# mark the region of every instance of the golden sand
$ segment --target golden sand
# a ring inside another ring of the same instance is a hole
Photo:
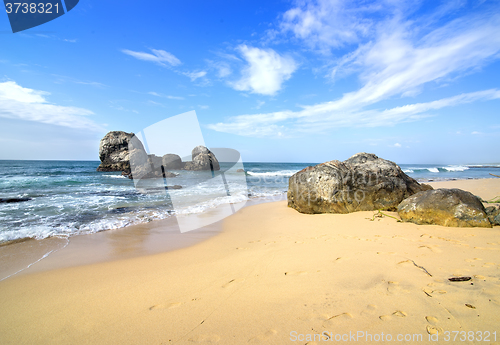
[[[447,333],[452,339],[456,331],[474,332],[475,339],[490,332],[488,345],[500,341],[500,228],[451,228],[401,223],[390,217],[373,217],[374,212],[360,212],[344,215],[305,215],[286,207],[286,202],[275,202],[246,207],[224,221],[222,233],[193,246],[164,253],[16,276],[0,282],[0,344],[181,344],[202,343],[234,344],[255,343],[284,344],[320,344],[331,335],[365,344],[390,335],[393,341],[402,336],[417,344],[429,343],[431,333],[444,344]],[[500,194],[500,179],[446,182],[438,187],[465,188],[486,200]],[[470,281],[452,282],[448,278],[470,276]],[[467,339],[460,344],[473,343]]]

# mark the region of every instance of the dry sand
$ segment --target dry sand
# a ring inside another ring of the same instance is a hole
[[[250,342],[277,344],[318,344],[327,340],[324,332],[364,343],[391,336],[393,341],[402,336],[416,339],[405,343],[429,344],[429,333],[439,332],[440,343],[454,343],[445,339],[447,330],[452,340],[455,331],[476,332],[473,337],[458,333],[455,343],[468,344],[489,332],[489,341],[477,341],[482,344],[500,343],[500,228],[451,228],[400,223],[391,217],[373,218],[374,212],[361,212],[345,215],[304,215],[286,207],[286,201],[248,206],[225,220],[223,233],[190,247],[159,254],[16,276],[0,282],[0,344],[175,344],[202,343],[239,344]],[[485,199],[500,195],[500,179],[486,179],[478,181],[454,181],[438,186],[467,189]],[[452,282],[447,279],[456,276],[472,276],[468,282]],[[316,341],[308,340],[316,334]]]

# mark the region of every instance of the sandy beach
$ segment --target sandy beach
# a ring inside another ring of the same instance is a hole
[[[500,344],[500,228],[456,228],[402,223],[391,217],[374,217],[375,212],[311,215],[301,214],[287,207],[286,201],[248,206],[223,221],[221,233],[188,247],[166,252],[18,275],[0,282],[0,344],[178,344],[201,343],[235,344],[252,343],[285,344],[316,344],[333,341],[366,343],[392,340],[412,344],[438,342],[468,344]],[[430,183],[436,188],[463,188],[487,200],[500,195],[500,179],[484,179]],[[472,277],[467,281],[450,281],[449,277]],[[398,217],[396,212],[386,212],[391,216]],[[60,254],[58,260],[65,261],[64,255]]]

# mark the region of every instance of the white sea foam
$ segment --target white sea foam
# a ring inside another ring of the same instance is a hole
[[[452,171],[455,172],[460,171],[464,171],[469,169],[469,167],[465,166],[447,166],[442,168],[448,171]]]
[[[439,173],[439,172],[438,168],[427,168],[428,171],[434,173]]]
[[[128,177],[121,175],[103,175],[104,177],[117,178],[128,178]]]
[[[254,176],[270,177],[277,176],[285,176],[289,177],[299,171],[297,170],[281,170],[279,171],[269,172],[265,172],[247,171],[247,175]]]
[[[414,173],[414,170],[410,169],[406,169],[402,171],[405,173]]]

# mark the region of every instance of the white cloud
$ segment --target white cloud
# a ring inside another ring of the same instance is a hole
[[[223,78],[228,76],[233,73],[228,63],[224,62],[220,62],[213,65],[217,69],[219,78]]]
[[[195,80],[203,77],[208,73],[205,71],[198,71],[196,72],[185,72],[181,74],[183,74],[191,79],[191,81],[195,81]]]
[[[176,66],[181,64],[180,60],[172,54],[163,50],[150,49],[153,54],[144,52],[140,52],[132,51],[127,49],[123,49],[122,52],[135,58],[141,60],[154,62],[159,64],[165,66],[165,62],[172,66]]]
[[[182,100],[186,99],[184,97],[176,96],[166,95],[151,91],[152,92],[148,92],[148,94],[159,97],[168,99],[177,100]]]
[[[209,106],[207,105],[199,105],[199,108],[204,110],[209,109]]]
[[[311,132],[316,133],[333,128],[352,127],[368,127],[391,126],[399,123],[418,120],[431,115],[425,114],[429,111],[477,101],[484,101],[500,99],[500,90],[495,89],[463,94],[430,102],[411,104],[384,110],[363,110],[361,105],[357,107],[345,101],[345,96],[338,101],[323,103],[313,106],[303,107],[302,111],[287,111],[250,115],[243,115],[232,117],[227,122],[207,125],[210,129],[246,136],[274,136],[277,127],[283,133],[294,134],[300,132]]]
[[[257,100],[257,106],[254,108],[259,109],[265,104],[265,101]]]
[[[406,20],[397,11],[378,24],[373,37],[339,59],[333,71],[333,75],[358,72],[361,87],[338,98],[328,102],[305,106],[299,111],[284,110],[280,112],[235,116],[222,123],[213,124],[209,127],[215,130],[243,135],[274,135],[266,129],[279,125],[281,133],[316,132],[335,127],[388,126],[403,122],[418,120],[433,115],[428,113],[435,110],[460,104],[496,99],[500,99],[500,90],[494,89],[467,93],[429,102],[410,104],[390,109],[377,109],[376,103],[392,98],[413,96],[423,91],[426,84],[449,78],[455,79],[466,73],[476,71],[482,66],[500,57],[500,36],[497,31],[500,26],[500,11],[484,11],[480,13],[469,13],[463,17],[446,22],[438,27],[433,27],[435,19],[461,4],[457,4],[449,8],[441,8],[441,13],[435,14],[429,24],[428,16]],[[327,30],[327,26],[319,28],[312,23],[297,28],[297,35],[302,32],[305,40],[314,37],[315,30]],[[321,40],[330,47],[338,43]],[[248,83],[242,83],[241,89],[250,88]],[[319,1],[320,6],[326,6],[324,1]],[[304,19],[309,16],[299,11]]]
[[[399,143],[395,143],[393,146],[393,147],[400,148],[403,146]]]
[[[0,82],[0,117],[31,121],[73,128],[100,131],[104,130],[102,126],[97,124],[85,116],[94,115],[92,111],[82,108],[50,104],[44,97],[51,93],[22,87],[12,80],[5,82]]]
[[[358,1],[319,0],[317,1],[300,1],[297,6],[289,10],[284,13],[280,24],[280,28],[283,33],[292,32],[296,38],[303,40],[306,45],[327,54],[331,47],[337,48],[350,43],[356,43],[361,39],[359,38],[367,35],[373,25],[372,21],[362,15],[377,10],[380,6],[372,5]]]
[[[283,82],[289,79],[298,66],[294,59],[288,56],[282,56],[271,49],[261,49],[244,45],[240,45],[238,49],[248,64],[242,71],[242,77],[240,80],[230,83],[233,88],[240,91],[249,91],[253,93],[268,95],[273,95],[281,89]]]

